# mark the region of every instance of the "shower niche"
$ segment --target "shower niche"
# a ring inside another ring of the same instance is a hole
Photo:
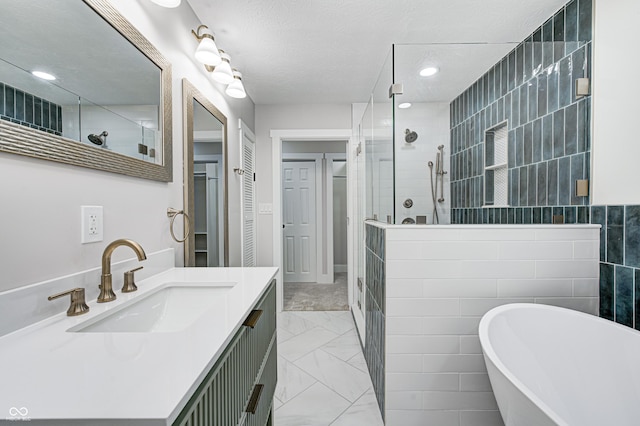
[[[509,191],[508,182],[508,126],[506,121],[485,132],[484,145],[485,149],[484,156],[484,178],[485,182],[484,189],[484,206],[501,207],[505,207],[509,205],[508,195]]]

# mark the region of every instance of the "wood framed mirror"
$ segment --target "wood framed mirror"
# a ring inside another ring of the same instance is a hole
[[[185,212],[190,217],[189,235],[185,244],[185,266],[217,267],[229,265],[228,217],[227,152],[227,118],[200,92],[187,80],[187,79],[183,79],[184,141],[184,200]]]
[[[165,182],[172,181],[172,126],[171,65],[163,55],[106,0],[86,0],[70,2],[66,0],[8,0],[3,6],[3,24],[0,34],[3,40],[0,53],[0,151],[126,175]],[[49,76],[37,77],[33,71],[45,71]]]

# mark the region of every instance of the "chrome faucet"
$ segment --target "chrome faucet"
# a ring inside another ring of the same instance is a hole
[[[100,293],[97,299],[98,303],[108,302],[116,299],[116,295],[113,291],[112,283],[111,264],[111,255],[116,248],[120,246],[127,246],[134,250],[139,260],[141,261],[146,259],[146,255],[142,247],[137,242],[127,239],[118,239],[109,244],[105,249],[102,256],[102,271],[100,289]]]

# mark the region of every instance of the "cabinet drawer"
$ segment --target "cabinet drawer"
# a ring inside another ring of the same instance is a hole
[[[266,364],[269,348],[274,352],[276,345],[275,338],[276,316],[275,281],[272,281],[264,295],[256,305],[255,309],[262,311],[259,319],[253,323],[253,328],[242,325],[228,346],[203,381],[173,424],[175,426],[235,426],[245,419],[245,411],[262,367],[264,363],[263,376],[268,369],[273,370],[274,382],[276,365]],[[274,391],[266,385],[262,392],[270,392],[272,400]],[[259,401],[262,403],[267,395],[262,395]]]
[[[245,420],[243,423],[244,426],[265,426],[270,419],[277,380],[277,349],[275,341],[269,353],[262,373],[255,385],[262,385],[262,390],[259,399],[253,408],[248,405],[247,409],[251,408],[255,409],[253,413],[247,412]]]

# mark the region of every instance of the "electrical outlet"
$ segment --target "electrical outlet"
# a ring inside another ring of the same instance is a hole
[[[81,243],[85,244],[86,243],[98,242],[103,241],[103,206],[81,206]]]

